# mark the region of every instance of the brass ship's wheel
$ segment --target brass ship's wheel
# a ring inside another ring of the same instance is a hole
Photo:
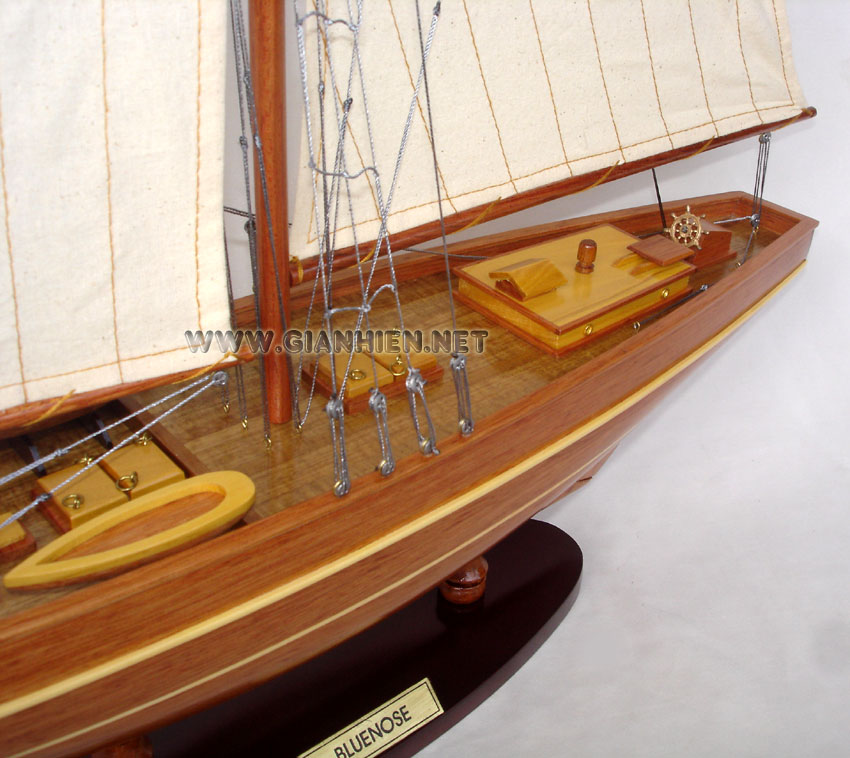
[[[670,227],[664,231],[675,241],[687,247],[694,247],[701,249],[699,244],[702,236],[709,233],[703,230],[701,220],[704,216],[700,217],[691,212],[690,206],[687,206],[685,212],[680,215],[673,214],[673,219]]]

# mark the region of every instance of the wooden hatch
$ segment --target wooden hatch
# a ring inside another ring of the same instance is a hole
[[[646,259],[628,248],[639,239],[611,225],[602,225],[575,234],[457,268],[459,286],[458,299],[544,350],[560,355],[625,323],[637,320],[651,312],[668,306],[690,292],[689,278],[695,266],[681,260],[662,265]],[[548,261],[559,274],[548,291],[520,300],[498,286],[498,272],[517,271],[518,264],[535,259]],[[585,240],[596,242],[596,255],[593,264],[577,264],[577,252]]]

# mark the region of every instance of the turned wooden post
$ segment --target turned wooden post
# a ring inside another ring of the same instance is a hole
[[[459,605],[467,605],[475,602],[483,596],[485,589],[488,568],[488,564],[484,556],[479,556],[463,566],[444,580],[440,585],[440,591],[442,595],[448,602]]]
[[[577,262],[574,269],[579,273],[586,274],[591,273],[594,269],[594,264],[597,252],[597,245],[595,241],[591,239],[583,239],[579,244],[577,255]]]

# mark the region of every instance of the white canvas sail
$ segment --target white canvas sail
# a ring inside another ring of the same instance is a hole
[[[222,234],[222,173],[224,86],[227,6],[215,0],[82,0],[49,4],[32,0],[0,4],[0,356],[0,409],[194,369],[221,359],[221,354],[192,354],[187,347],[184,331],[226,328],[229,322]]]
[[[452,215],[534,192],[538,188],[691,146],[696,149],[729,135],[797,116],[806,107],[794,70],[783,0],[565,0],[558,2],[539,0],[444,1],[428,68],[444,214]],[[378,167],[388,185],[421,58],[414,3],[366,2],[360,41]],[[434,173],[424,105],[416,113],[390,217],[391,234],[426,224],[437,217],[436,189],[426,193],[422,179]],[[291,237],[291,253],[303,258],[317,254],[311,171],[301,170]],[[355,90],[345,149],[349,173],[371,163],[364,104]],[[375,239],[379,225],[374,183],[365,179],[352,184],[356,235],[360,243]],[[325,111],[333,119],[333,98],[343,99],[350,52],[334,47],[337,91],[333,94],[327,65]],[[352,224],[344,204],[335,242],[337,250],[353,243]],[[306,25],[308,62],[315,61],[315,25]],[[330,0],[328,15],[347,18],[347,3]],[[329,29],[335,43],[351,35],[339,24]],[[319,101],[313,67],[310,95],[315,110]],[[426,29],[432,4],[420,2]],[[318,119],[314,119],[314,144],[319,145]],[[307,165],[306,138],[302,138],[303,165]]]

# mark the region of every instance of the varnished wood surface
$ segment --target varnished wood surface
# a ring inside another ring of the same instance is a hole
[[[378,461],[371,417],[347,421],[354,485],[351,495],[341,500],[327,494],[330,481],[315,472],[328,470],[327,429],[295,435],[288,427],[275,429],[275,449],[265,457],[259,443],[250,449],[219,415],[174,414],[172,428],[202,460],[228,459],[235,468],[243,463],[258,484],[257,523],[122,577],[83,589],[0,623],[0,641],[11,663],[0,681],[5,698],[20,697],[64,676],[82,676],[76,686],[3,717],[1,743],[8,752],[56,739],[35,754],[65,754],[120,737],[281,671],[346,637],[437,582],[577,483],[663,395],[673,378],[609,418],[603,414],[697,349],[788,275],[805,256],[815,223],[766,205],[758,255],[694,299],[637,333],[612,334],[580,355],[557,360],[496,329],[485,355],[469,359],[477,430],[469,440],[457,436],[453,389],[446,381],[429,398],[438,425],[441,455],[428,460],[415,453],[408,417],[391,407],[392,431],[400,466],[389,481],[369,472]],[[538,463],[510,474],[521,461],[594,417],[607,419]],[[437,310],[435,284],[426,277],[406,288],[412,309],[424,318]],[[39,665],[59,643],[75,651],[48,671]],[[184,637],[135,659],[133,651],[181,631]],[[195,636],[191,625],[229,610],[230,616]],[[747,200],[743,195],[720,201],[724,215],[733,215]],[[461,327],[489,326],[478,315],[461,310]],[[120,655],[129,656],[126,666],[111,672],[97,667]],[[352,556],[328,574],[325,567],[344,554]],[[440,511],[440,504],[466,491],[451,509]],[[272,593],[262,607],[250,605],[262,593]],[[255,430],[258,407],[253,399],[251,424]],[[213,663],[207,652],[213,645],[218,653]],[[313,577],[304,587],[296,577]],[[225,582],[227,597],[216,590]],[[788,232],[779,242],[775,231]]]
[[[490,257],[568,235],[603,224],[613,224],[634,236],[660,230],[657,206],[643,206],[633,208],[590,215],[578,218],[540,224],[450,244],[447,252],[486,257]],[[688,204],[701,213],[710,208],[712,218],[717,220],[737,217],[751,212],[752,197],[744,192],[729,192],[668,203],[667,208],[672,213],[683,213]],[[444,271],[442,249],[433,248],[428,252],[399,254],[394,264],[397,281],[401,283]],[[334,291],[340,296],[360,291],[357,269],[350,268],[334,272]],[[236,301],[236,319],[239,326],[249,328],[255,326],[252,297],[243,297]],[[291,303],[294,310],[306,308],[312,292],[312,280],[308,279],[291,289]],[[765,228],[775,235],[786,231],[795,223],[794,218],[781,213],[774,213],[770,221],[765,223]],[[389,283],[390,279],[386,258],[377,262],[373,282],[374,287]],[[466,262],[453,259],[451,264],[456,268]]]
[[[3,581],[6,587],[15,591],[57,587],[112,575],[159,558],[218,535],[239,520],[254,502],[255,490],[253,481],[238,471],[217,471],[172,484],[95,518],[42,547],[39,551],[6,573]]]
[[[327,427],[320,416],[299,435],[293,435],[288,427],[275,430],[275,446],[270,456],[263,454],[259,434],[261,409],[255,391],[250,398],[250,425],[247,433],[211,407],[200,415],[189,408],[167,427],[194,452],[216,466],[229,459],[256,480],[260,494],[255,511],[261,517],[308,497],[327,492],[330,483]],[[595,346],[588,351],[558,361],[544,356],[509,335],[500,335],[496,329],[493,337],[501,342],[489,344],[487,353],[479,359],[471,358],[469,363],[477,418],[485,416],[507,403],[544,386],[556,377],[583,363],[629,335],[630,331]],[[347,423],[348,434],[352,435],[353,474],[365,473],[375,466],[376,445],[368,440],[371,430],[368,423]],[[429,284],[418,283],[406,290],[406,298],[428,311],[444,312],[445,295],[437,281]],[[453,393],[450,386],[436,398],[429,395],[441,436],[451,434],[454,426]],[[395,409],[391,416],[393,439],[398,454],[410,453],[415,449],[406,414]],[[460,328],[487,328],[491,324],[477,314],[461,313]],[[716,212],[723,217],[741,212],[738,205],[724,202]],[[356,433],[365,426],[364,443],[357,444]],[[655,223],[655,208],[646,211],[649,223]],[[1,609],[8,614],[10,604],[4,603]],[[514,235],[522,245],[525,240],[521,235]],[[562,227],[581,225],[581,220]],[[764,235],[759,242],[770,241]],[[740,201],[746,196],[734,195]],[[697,208],[697,201],[689,201]]]
[[[485,595],[488,570],[488,561],[482,556],[478,556],[455,571],[440,583],[439,587],[442,597],[450,603],[457,605],[469,605],[478,601]]]
[[[37,546],[34,538],[27,528],[18,522],[14,522],[0,529],[0,565],[9,562],[15,562],[35,552]],[[1,511],[0,516],[0,524],[11,515],[11,511]]]
[[[83,413],[116,399],[153,388],[172,384],[197,375],[198,370],[188,370],[181,372],[71,395],[65,399],[53,398],[33,402],[0,411],[0,440],[45,429],[51,429],[63,422],[77,417]],[[240,353],[239,360],[250,360],[250,355]]]
[[[593,186],[598,183],[606,183],[656,167],[687,158],[701,152],[719,147],[754,135],[777,130],[797,121],[813,117],[818,113],[815,108],[809,107],[802,110],[800,114],[789,119],[762,124],[724,136],[713,138],[708,141],[666,151],[635,161],[624,162],[611,169],[605,168],[516,194],[493,203],[486,203],[446,217],[443,221],[447,235],[453,233],[474,222],[487,221],[517,212]],[[436,220],[390,236],[390,242],[392,250],[402,250],[439,237],[441,232],[440,221]],[[356,257],[352,247],[335,252],[335,265],[339,268],[355,265]],[[299,262],[304,278],[309,280],[314,276],[317,260],[315,256]],[[299,266],[294,264],[290,270],[294,282]],[[370,249],[375,242],[361,243],[361,249]]]
[[[258,155],[254,154],[254,205],[259,275],[260,316],[262,328],[281,333],[282,315],[288,323],[289,294],[286,141],[284,44],[284,3],[279,0],[249,0],[250,61],[254,86],[257,126],[262,144],[266,187],[261,174]],[[271,352],[264,359],[266,380],[269,390],[269,413],[274,423],[282,423],[291,417],[289,369],[284,355]],[[268,217],[265,209],[264,192],[268,198]]]
[[[457,267],[458,276],[502,303],[505,309],[511,309],[560,334],[640,297],[657,288],[668,285],[692,272],[694,267],[681,261],[661,267],[627,250],[634,238],[610,225],[603,226],[492,259]],[[562,286],[519,303],[498,291],[492,280],[492,272],[523,261],[526,256],[543,258],[553,263],[566,278]],[[574,271],[577,249],[584,235],[591,235],[597,243],[596,263],[592,273],[578,273]]]
[[[682,260],[693,254],[693,250],[672,240],[667,236],[660,233],[637,241],[629,245],[629,249],[637,253],[648,260],[662,266]]]
[[[215,492],[201,492],[174,500],[155,511],[146,512],[114,526],[64,554],[64,558],[84,556],[127,545],[137,540],[160,532],[182,524],[214,508],[221,501],[223,494]]]

